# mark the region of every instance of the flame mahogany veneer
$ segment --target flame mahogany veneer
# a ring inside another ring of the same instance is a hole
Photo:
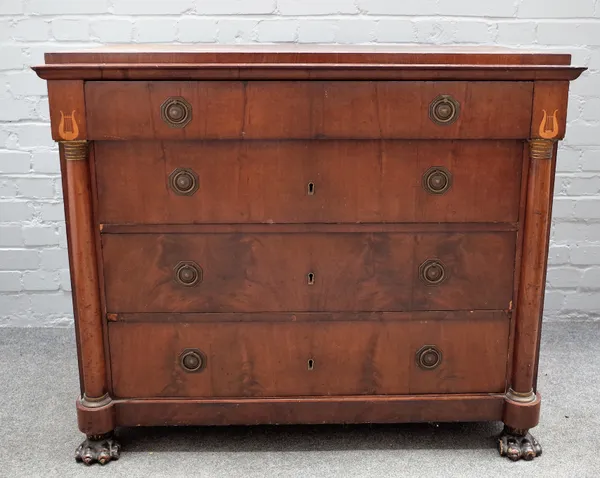
[[[60,144],[81,385],[77,406],[79,427],[88,436],[75,455],[79,461],[104,463],[119,456],[120,448],[112,432],[118,426],[405,422],[498,420],[507,425],[498,442],[500,454],[529,460],[542,453],[538,442],[527,431],[538,423],[540,401],[536,381],[557,143],[565,134],[568,86],[584,69],[570,67],[570,55],[499,50],[404,50],[391,47],[265,47],[150,48],[144,51],[125,48],[46,54],[46,64],[34,68],[48,83],[53,138]]]

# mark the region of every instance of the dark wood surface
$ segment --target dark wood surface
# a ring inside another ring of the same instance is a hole
[[[88,160],[66,160],[64,146],[60,150],[66,197],[66,214],[69,244],[71,248],[69,256],[71,276],[73,283],[73,298],[74,312],[77,318],[77,333],[82,391],[86,396],[94,398],[102,397],[108,390],[106,367],[104,352],[103,319],[101,311],[98,269],[96,254],[96,231],[93,223],[92,200],[90,193],[90,173]]]
[[[73,124],[76,124],[78,134],[71,140],[83,139],[87,137],[87,128],[84,89],[84,83],[80,80],[60,80],[48,82],[48,99],[50,106],[50,115],[55,120],[51,122],[51,131],[52,137],[55,141],[59,141],[67,139],[60,133],[61,123],[64,124],[61,120],[65,115],[73,117]]]
[[[444,222],[516,222],[518,217],[522,155],[522,143],[517,141],[438,141],[333,141],[275,141],[141,142],[101,141],[96,143],[99,221],[104,224],[120,224],[269,223]],[[199,189],[191,196],[178,195],[168,187],[169,175],[178,168],[192,168],[198,176]],[[452,185],[446,193],[439,195],[428,192],[423,188],[423,177],[431,167],[446,167],[452,177]]]
[[[133,64],[129,63],[99,64],[82,63],[45,65],[34,67],[39,77],[52,81],[78,78],[86,81],[115,80],[135,81],[140,80],[200,80],[204,81],[213,80],[225,81],[234,80],[284,80],[288,81],[311,80],[346,80],[440,81],[570,81],[578,78],[585,69],[555,65],[542,65],[538,66],[522,65],[509,66],[505,65],[423,65],[385,64],[379,65],[357,64],[323,64],[319,63],[303,64],[255,64],[155,63]]]
[[[103,235],[104,272],[108,312],[251,312],[274,311],[357,311],[481,309],[507,309],[512,296],[513,263],[516,236],[510,232],[446,234],[287,234],[225,234]],[[193,261],[203,269],[203,281],[194,287],[183,286],[174,280],[174,269],[181,261]],[[419,266],[432,258],[442,262],[446,270],[447,279],[439,285],[430,285],[419,279]],[[314,285],[308,285],[307,275],[314,273]]]
[[[182,313],[178,312],[170,313],[107,313],[107,322],[170,322],[174,323],[185,322],[215,322],[219,323],[230,322],[319,322],[341,321],[350,322],[354,321],[365,322],[380,322],[413,320],[417,321],[426,320],[430,321],[439,320],[457,320],[465,317],[465,312],[457,310],[441,311],[379,312],[374,311],[362,312],[257,312],[235,313]],[[500,317],[510,320],[510,311],[486,310],[468,311],[474,319],[482,318],[489,320]]]
[[[385,47],[201,47],[161,49],[147,47],[145,53],[126,48],[46,55],[46,65],[34,68],[48,83],[53,138],[64,142],[61,153],[82,387],[78,410],[80,428],[87,434],[107,433],[116,426],[154,425],[502,420],[512,427],[526,429],[538,423],[540,400],[535,392],[557,143],[565,134],[569,82],[584,71],[570,65],[570,55],[495,49],[409,49]],[[183,97],[192,107],[192,120],[183,128],[173,128],[161,119],[161,106],[169,97]],[[430,117],[430,104],[439,95],[451,95],[460,107],[457,122],[438,125]],[[198,177],[198,190],[191,196],[174,195],[167,178],[177,168],[191,168]],[[452,187],[440,196],[423,191],[423,173],[431,167],[445,167],[452,176]],[[188,288],[173,280],[179,261],[192,261],[202,269],[202,282]],[[415,353],[421,346],[436,346],[443,352],[442,364],[432,371],[418,368]],[[185,348],[200,349],[208,357],[204,371],[184,373],[179,360]],[[418,272],[426,260],[441,261],[448,277],[440,285],[425,284]],[[90,141],[90,161],[66,161],[63,147],[82,140]],[[99,405],[94,401],[107,390],[111,394]]]
[[[515,353],[513,361],[513,389],[523,393],[536,389],[536,380],[539,355],[539,349],[546,280],[556,163],[556,146],[554,144],[551,159],[532,159],[530,163],[526,208],[524,212],[524,235],[526,239],[523,245],[523,257],[518,295],[519,299],[518,318],[515,325],[515,337],[514,341]],[[566,106],[568,95],[568,83],[553,83],[541,86],[541,91],[534,96],[539,104],[538,110],[543,108],[550,111],[562,104]],[[559,116],[559,131],[564,131],[567,119]],[[539,129],[532,128],[532,135],[539,136]]]
[[[502,392],[505,386],[508,322],[502,313],[492,318],[466,314],[463,320],[427,321],[371,322],[287,323],[249,323],[243,326],[233,323],[190,324],[186,323],[112,323],[109,327],[110,350],[113,367],[113,395],[119,398],[152,397],[251,397],[353,395]],[[200,372],[188,373],[178,364],[181,353],[187,349],[198,349],[206,354],[206,368]],[[435,345],[442,353],[441,365],[432,370],[422,370],[416,363],[416,354],[424,345]],[[312,368],[307,364],[312,359]]]
[[[115,400],[114,405],[116,422],[123,426],[143,426],[226,425],[283,424],[389,423],[477,421],[501,420],[505,401],[503,395],[495,394],[433,394],[414,396],[368,396],[292,398],[203,399],[141,399]]]
[[[271,223],[253,223],[219,224],[212,223],[200,224],[99,224],[98,228],[104,234],[194,234],[211,233],[218,234],[237,233],[271,233],[286,234],[309,233],[350,233],[354,232],[367,233],[437,233],[446,232],[450,233],[519,231],[519,223],[492,223],[488,222],[480,223],[423,223],[319,223],[296,223],[283,224]]]
[[[41,77],[50,80],[78,78],[88,80],[161,80],[172,79],[231,80],[235,79],[256,80],[286,79],[291,80],[315,79],[396,80],[496,80],[511,81],[572,80],[578,77],[584,69],[570,66],[570,54],[526,51],[502,48],[434,47],[355,46],[313,45],[306,47],[290,45],[235,45],[235,47],[215,45],[165,47],[145,45],[141,48],[130,45],[98,48],[86,51],[46,53],[46,65],[33,67]]]
[[[540,394],[536,394],[534,400],[526,404],[510,400],[506,400],[502,420],[508,427],[527,429],[535,427],[539,422],[541,403],[541,398]]]
[[[533,86],[531,82],[398,82],[311,81],[194,82],[95,81],[86,83],[86,103],[89,140],[171,139],[176,140],[203,139],[335,139],[424,138],[451,139],[516,139],[529,137]],[[191,104],[193,120],[184,128],[171,128],[161,118],[161,106],[169,97],[182,97]],[[460,104],[460,114],[454,123],[441,126],[429,120],[429,108],[432,101],[442,94],[453,96]]]
[[[534,100],[532,114],[530,138],[540,138],[540,124],[542,123],[544,112],[548,115],[556,113],[556,123],[558,130],[555,137],[558,139],[564,138],[567,121],[566,123],[569,82],[565,81],[549,81],[545,82],[539,82],[535,84],[533,102]]]
[[[128,64],[147,63],[254,63],[258,64],[281,63],[297,64],[312,63],[346,63],[384,65],[389,63],[412,65],[521,65],[570,65],[571,55],[567,53],[557,53],[497,47],[434,46],[356,45],[303,45],[299,44],[249,45],[154,45],[150,44],[138,45],[127,44],[46,53],[45,60],[47,64],[107,63],[124,63]]]

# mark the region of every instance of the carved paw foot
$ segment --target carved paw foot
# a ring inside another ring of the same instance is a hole
[[[505,456],[514,461],[518,461],[519,459],[532,460],[536,457],[542,455],[542,448],[535,438],[526,430],[518,430],[505,427],[498,440],[498,446],[500,455]]]
[[[78,447],[75,453],[75,457],[76,461],[85,463],[87,466],[97,462],[102,466],[112,460],[117,460],[120,455],[120,445],[114,438],[112,434],[97,436],[88,436],[84,442]]]

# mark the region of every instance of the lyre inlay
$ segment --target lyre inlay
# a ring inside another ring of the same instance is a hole
[[[75,119],[75,114],[76,110],[73,110],[70,115],[65,115],[61,110],[60,113],[61,118],[59,125],[58,130],[60,137],[64,140],[70,141],[76,139],[79,134],[79,128],[77,123]]]
[[[542,120],[540,124],[539,133],[540,137],[546,139],[553,139],[558,135],[559,131],[559,126],[557,116],[558,109],[553,112],[553,115],[548,115],[546,110],[543,110],[543,116]]]

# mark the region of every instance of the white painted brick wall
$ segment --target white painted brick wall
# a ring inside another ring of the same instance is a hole
[[[72,312],[57,148],[50,138],[46,86],[28,67],[43,61],[43,52],[109,43],[150,42],[181,43],[248,43],[259,42],[448,44],[496,45],[570,52],[576,63],[591,69],[572,86],[567,140],[560,146],[545,317],[550,320],[600,318],[600,0],[497,0],[491,3],[478,0],[420,0],[412,3],[393,0],[25,0],[0,0],[0,325],[33,326],[70,325]]]

